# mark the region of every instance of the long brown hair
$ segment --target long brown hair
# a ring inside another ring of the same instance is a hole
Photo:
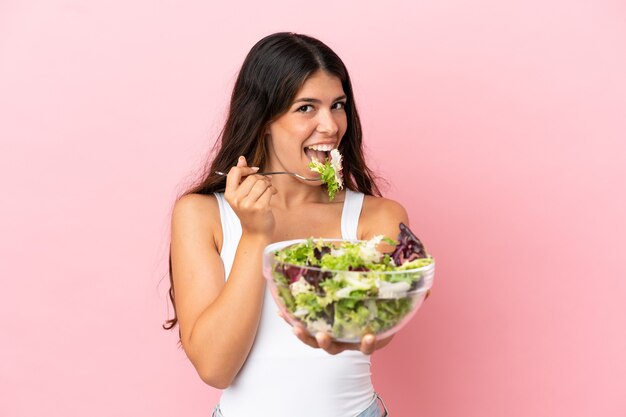
[[[363,154],[361,125],[355,103],[349,74],[343,62],[330,48],[320,41],[309,36],[286,32],[282,32],[267,36],[254,45],[246,57],[239,73],[232,93],[227,120],[215,146],[215,156],[209,160],[199,181],[179,197],[193,193],[206,195],[225,191],[225,177],[217,175],[215,171],[227,172],[231,167],[236,165],[239,156],[244,155],[250,166],[265,167],[267,152],[263,134],[271,122],[286,112],[298,92],[308,77],[318,70],[323,70],[339,78],[347,99],[345,109],[347,117],[347,129],[339,145],[338,149],[343,156],[343,172],[345,187],[370,195],[381,195],[372,172],[366,165]],[[170,285],[169,296],[174,309],[174,317],[166,322],[162,327],[169,330],[174,327],[177,321],[170,251],[169,264]]]

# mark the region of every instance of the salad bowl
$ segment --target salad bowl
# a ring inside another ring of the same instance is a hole
[[[396,255],[381,253],[375,247],[382,241],[381,237],[366,241],[355,241],[335,239],[302,239],[278,242],[268,245],[263,253],[263,272],[272,295],[282,314],[291,325],[301,325],[313,336],[318,332],[326,332],[336,341],[358,343],[365,334],[373,334],[380,339],[388,337],[401,329],[414,315],[420,307],[433,283],[435,262],[433,258],[424,254],[419,258],[412,257],[406,262],[398,261]]]

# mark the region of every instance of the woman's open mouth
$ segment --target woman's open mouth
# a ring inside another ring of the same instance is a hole
[[[335,147],[330,144],[320,144],[318,145],[313,145],[305,147],[304,150],[305,153],[310,160],[316,159],[320,162],[324,163],[330,156],[330,151]]]

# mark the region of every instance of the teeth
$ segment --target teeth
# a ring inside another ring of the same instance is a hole
[[[308,147],[311,149],[317,151],[329,151],[333,149],[333,145],[329,144],[321,144],[319,145],[313,145]]]

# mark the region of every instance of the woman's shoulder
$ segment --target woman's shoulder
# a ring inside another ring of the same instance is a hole
[[[185,216],[190,216],[194,217],[196,216],[205,217],[208,212],[214,212],[215,210],[219,210],[217,199],[215,195],[211,194],[207,195],[201,194],[186,194],[179,198],[174,205],[174,213]]]
[[[394,200],[387,198],[378,196],[370,195],[364,195],[364,206],[366,206],[373,211],[405,211],[405,210],[402,204]]]
[[[364,239],[368,239],[376,235],[382,234],[391,238],[395,238],[399,230],[399,225],[401,222],[408,225],[408,215],[406,210],[403,205],[394,200],[382,197],[367,195],[364,198],[360,221],[360,238]]]
[[[206,238],[212,238],[215,242],[218,249],[221,232],[221,228],[219,212],[219,207],[216,196],[212,194],[207,195],[201,194],[186,194],[178,199],[174,206],[172,214],[172,228],[189,231],[195,230]]]

